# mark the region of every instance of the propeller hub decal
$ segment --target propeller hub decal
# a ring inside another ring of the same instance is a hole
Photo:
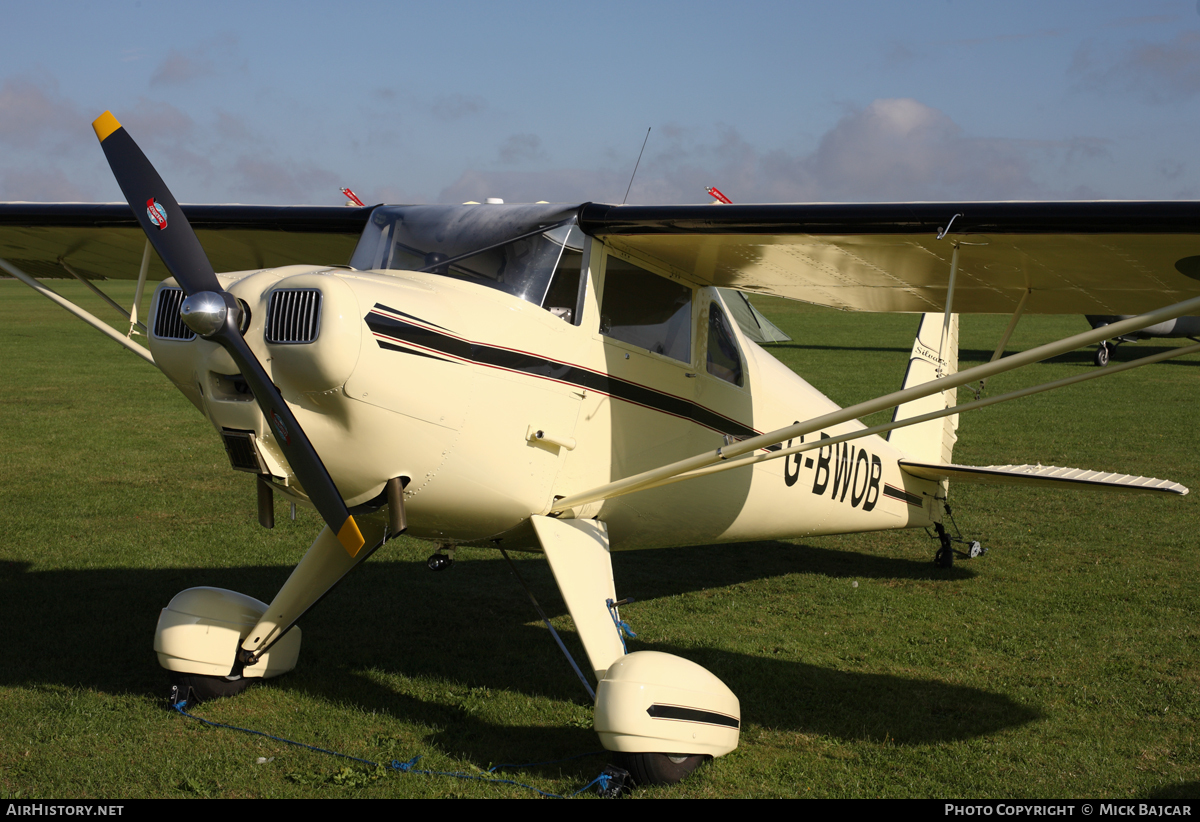
[[[160,230],[167,228],[167,214],[165,208],[160,204],[156,202],[154,198],[150,198],[147,202],[147,213],[151,222]]]
[[[270,415],[273,426],[284,444],[290,445],[290,440],[287,429],[283,419],[276,411],[272,410]]]

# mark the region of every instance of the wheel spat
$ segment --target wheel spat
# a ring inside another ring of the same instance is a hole
[[[242,310],[236,298],[222,288],[203,249],[179,205],[148,159],[112,114],[107,111],[92,123],[115,177],[140,224],[166,266],[187,296],[184,322],[206,338],[220,344],[233,359],[252,392],[294,474],[321,515],[348,553],[354,557],[365,542],[331,477],[292,412],[243,337],[239,327]]]

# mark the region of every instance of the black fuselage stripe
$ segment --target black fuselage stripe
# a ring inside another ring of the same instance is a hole
[[[899,489],[885,483],[883,495],[899,500],[903,501],[910,505],[919,506],[923,506],[923,500],[920,496],[912,494],[902,489]]]
[[[646,710],[650,718],[692,722],[738,729],[740,725],[739,720],[734,717],[710,711],[671,705],[653,704]]]
[[[458,360],[441,357],[425,351],[417,350],[413,348],[392,343],[385,340],[377,340],[379,347],[387,350],[430,358],[440,362],[444,362],[456,364],[461,364]]]
[[[746,437],[758,435],[757,431],[693,402],[595,371],[522,352],[468,341],[383,314],[377,310],[368,314],[365,320],[372,333],[459,359],[577,386],[695,422],[722,433]],[[377,304],[376,308],[395,313],[392,309]],[[379,346],[395,349],[378,339]]]

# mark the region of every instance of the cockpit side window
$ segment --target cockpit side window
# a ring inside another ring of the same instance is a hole
[[[607,256],[601,312],[601,333],[608,336],[683,362],[691,362],[691,308],[693,291],[690,287],[664,278],[618,257]]]
[[[572,324],[577,324],[580,294],[580,281],[582,269],[582,252],[569,247],[565,247],[541,307]]]
[[[743,367],[733,332],[729,322],[718,303],[714,301],[710,307],[707,346],[707,369],[708,373],[740,387],[744,385]]]

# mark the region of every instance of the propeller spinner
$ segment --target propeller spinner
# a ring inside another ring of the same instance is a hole
[[[317,510],[351,557],[356,556],[365,540],[317,453],[281,395],[243,337],[240,328],[242,309],[235,297],[223,289],[205,253],[179,205],[148,159],[113,115],[107,111],[92,123],[115,177],[140,224],[166,266],[188,296],[180,312],[184,322],[198,334],[221,345],[234,360],[268,422],[287,461]]]

